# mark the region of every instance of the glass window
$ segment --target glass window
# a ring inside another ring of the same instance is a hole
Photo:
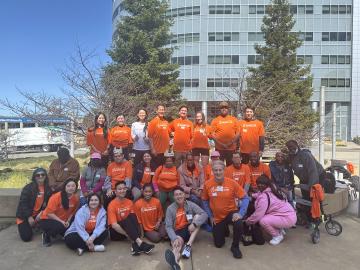
[[[35,127],[35,123],[23,123],[23,128]]]
[[[178,16],[185,16],[186,12],[185,13],[185,8],[179,8],[178,11]]]
[[[185,58],[183,57],[178,57],[178,64],[180,65],[184,65]]]
[[[337,56],[335,55],[331,55],[330,58],[330,64],[337,64]]]
[[[222,64],[223,62],[223,56],[222,55],[218,55],[216,56],[215,57],[215,64]]]
[[[185,38],[184,34],[180,34],[179,36],[178,34],[178,43],[184,43],[185,42]]]
[[[255,64],[261,64],[262,62],[262,56],[260,55],[256,55],[255,58]]]
[[[248,64],[255,64],[255,55],[248,55]]]
[[[313,32],[306,32],[305,35],[305,41],[313,41]]]
[[[306,57],[303,55],[297,55],[297,63],[300,64],[304,64],[305,60],[304,58]]]
[[[352,6],[351,5],[347,5],[347,14],[351,14],[352,12]]]
[[[222,87],[222,80],[220,77],[219,79],[215,79],[215,87]]]
[[[349,79],[345,79],[345,87],[350,87],[351,85],[351,80]]]
[[[192,56],[192,64],[199,64],[199,56]]]
[[[20,128],[20,123],[8,123],[8,127],[9,129],[16,128]]]
[[[185,87],[191,87],[191,79],[185,79]]]
[[[297,6],[295,5],[291,5],[290,8],[290,13],[295,14],[297,14]]]
[[[171,60],[172,65],[173,64],[177,64],[177,58],[176,57],[172,57]]]
[[[305,6],[303,5],[298,5],[298,9],[297,10],[298,14],[305,14]]]
[[[248,41],[256,41],[256,33],[254,32],[249,32],[248,35]]]
[[[231,55],[225,55],[223,58],[223,64],[231,64]]]
[[[221,32],[217,32],[216,35],[216,41],[223,41],[223,33]]]
[[[339,32],[338,35],[338,41],[346,41],[346,32]]]
[[[250,5],[249,8],[249,14],[256,14],[256,5]]]
[[[232,6],[230,5],[226,5],[224,8],[224,14],[232,14]]]
[[[331,5],[331,14],[338,14],[338,6],[336,5]]]
[[[305,33],[301,32],[298,34],[298,38],[301,40],[305,40]]]
[[[347,6],[345,5],[339,5],[339,14],[346,14]]]
[[[339,54],[337,63],[340,64],[345,64],[345,55],[340,55]]]
[[[261,31],[260,33],[256,33],[256,41],[263,41],[264,39],[264,35]]]
[[[329,87],[328,86],[328,79],[326,78],[322,78],[321,81],[321,86]]]
[[[329,56],[327,55],[323,55],[321,58],[321,64],[329,64]]]
[[[193,42],[199,42],[200,40],[200,34],[198,33],[193,33]]]
[[[185,42],[192,42],[192,33],[187,33],[185,36]]]
[[[329,32],[322,32],[322,41],[329,41]]]
[[[232,14],[240,14],[240,5],[234,5],[232,8]]]
[[[214,32],[210,32],[209,34],[208,32],[208,40],[211,41],[215,41],[215,33]]]
[[[193,15],[199,15],[200,13],[200,6],[194,6],[193,9]]]
[[[313,14],[313,5],[306,5],[305,10],[306,8],[306,14]]]
[[[330,14],[330,5],[323,5],[322,9],[322,13],[325,14]]]
[[[352,56],[348,55],[346,57],[346,64],[351,64],[351,57]]]
[[[208,77],[207,82],[207,87],[214,87],[215,85],[215,80],[211,78],[209,79]]]
[[[232,35],[231,40],[234,41],[239,41],[239,33],[237,32],[233,32]]]
[[[330,78],[329,81],[329,87],[337,87],[337,79],[335,78]]]
[[[225,78],[223,79],[223,83],[222,87],[229,87],[230,85],[230,79],[229,78]]]
[[[231,59],[231,63],[234,64],[239,64],[239,56],[237,55],[232,55]]]
[[[185,85],[185,81],[182,79],[180,79],[179,82],[180,87],[183,88]]]
[[[336,32],[330,32],[330,41],[337,41],[338,39],[338,33]]]
[[[212,5],[210,6],[209,7],[209,14],[215,14],[216,12],[216,6]]]
[[[216,6],[216,14],[224,14],[225,8],[223,5],[220,5]]]
[[[224,35],[223,40],[226,41],[231,41],[231,32],[225,32]]]
[[[215,56],[208,56],[208,64],[215,64]]]
[[[305,64],[312,64],[312,56],[310,55],[306,55],[305,58]]]
[[[238,79],[234,78],[231,78],[230,81],[230,87],[238,87]]]
[[[192,7],[185,7],[185,14],[188,15],[192,15],[193,14]]]
[[[257,14],[265,14],[265,6],[263,5],[258,5],[257,8]]]
[[[338,79],[337,82],[337,87],[345,87],[345,79]]]
[[[345,40],[350,41],[351,41],[351,37],[352,33],[351,32],[347,32],[347,36],[346,34],[347,39]]]

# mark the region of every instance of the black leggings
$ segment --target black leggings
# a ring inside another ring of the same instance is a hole
[[[39,221],[39,225],[40,227],[43,231],[44,232],[53,237],[54,237],[58,235],[64,236],[64,234],[67,228],[61,223],[58,221],[51,219],[43,219]]]
[[[136,215],[132,213],[133,214],[129,214],[127,218],[117,223],[124,229],[124,230],[132,241],[134,241],[138,238],[140,237],[140,233],[139,226]],[[125,240],[126,236],[117,232],[113,229],[110,227],[109,231],[110,233],[110,239],[113,241],[118,241]]]
[[[232,246],[238,247],[241,238],[242,232],[242,221],[240,220],[233,222],[232,219],[233,213],[237,213],[236,212],[232,212],[225,217],[225,219],[213,226],[213,237],[214,243],[217,248],[221,248],[225,243],[225,238],[228,232],[228,226],[229,224],[233,224],[233,239]]]
[[[65,243],[69,248],[74,250],[78,248],[85,249],[83,250],[88,250],[88,245],[87,247],[86,243],[80,236],[77,232],[73,232],[75,233],[71,233],[65,236]],[[108,231],[106,230],[98,236],[94,241],[94,245],[100,245],[107,239],[108,235]]]
[[[33,234],[33,229],[28,222],[28,220],[26,219],[20,224],[18,224],[18,230],[20,238],[25,242],[27,242],[31,241]]]

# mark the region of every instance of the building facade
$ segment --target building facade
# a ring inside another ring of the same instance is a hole
[[[262,20],[269,0],[169,0],[169,8],[166,15],[173,19],[174,23],[171,30],[173,35],[168,44],[176,48],[171,61],[180,65],[180,80],[183,96],[188,100],[193,102],[205,112],[212,113],[214,109],[211,105],[216,101],[223,99],[234,94],[234,89],[239,88],[247,67],[258,64],[262,59],[255,52],[254,45],[265,42],[261,30]],[[294,15],[296,22],[293,31],[297,32],[301,31],[300,38],[304,41],[302,46],[298,49],[298,59],[305,64],[310,64],[312,69],[314,94],[311,99],[313,108],[318,108],[319,90],[322,85],[326,87],[325,97],[326,101],[326,135],[330,136],[332,130],[331,126],[332,104],[336,102],[337,126],[337,138],[342,139],[349,139],[360,134],[360,78],[360,35],[353,35],[360,32],[360,1],[346,0],[291,0],[291,11]],[[113,0],[113,30],[121,18],[120,0]]]

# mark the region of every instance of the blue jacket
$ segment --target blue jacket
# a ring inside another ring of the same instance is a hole
[[[280,165],[275,161],[271,161],[269,165],[271,173],[272,180],[273,180],[277,187],[282,188],[286,187],[287,188],[291,188],[294,184],[294,176],[293,172],[291,168],[288,164]]]
[[[86,223],[89,220],[90,216],[90,210],[88,206],[89,205],[83,205],[77,212],[75,216],[74,222],[72,223],[65,233],[65,236],[71,233],[77,232],[81,238],[85,241],[91,236],[88,233],[85,229]],[[97,216],[96,225],[92,235],[96,238],[102,234],[105,231],[106,227],[106,212],[105,210],[102,206],[99,211]]]

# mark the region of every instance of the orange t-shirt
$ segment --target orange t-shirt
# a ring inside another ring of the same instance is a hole
[[[120,200],[117,198],[113,199],[108,206],[107,212],[108,218],[108,224],[111,225],[127,218],[130,213],[134,213],[134,206],[132,201],[128,199],[124,199]]]
[[[90,128],[87,132],[87,144],[88,146],[92,145],[98,150],[102,152],[103,152],[107,149],[108,143],[109,133],[107,137],[108,138],[104,138],[103,128],[97,128],[95,132],[94,133],[94,128]],[[90,152],[92,153],[94,152],[92,148]]]
[[[246,194],[242,187],[237,184],[234,180],[225,177],[224,182],[220,185],[213,179],[205,182],[204,189],[202,195],[203,200],[209,201],[210,205],[214,218],[215,223],[221,222],[230,212],[238,211],[238,207],[236,203],[237,199],[243,198]]]
[[[182,229],[188,225],[189,223],[187,219],[186,214],[184,208],[185,207],[179,207],[176,212],[175,225],[175,230],[179,230]]]
[[[238,132],[238,120],[234,117],[230,115],[225,116],[227,117],[220,116],[216,117],[211,123],[212,135],[213,138],[220,142],[225,144],[229,143],[234,139]],[[227,149],[223,149],[225,148],[217,143],[216,142],[215,147],[215,148],[219,150],[235,150],[236,146],[235,142]]]
[[[124,181],[126,177],[127,178],[132,179],[132,166],[130,162],[128,161],[124,161],[126,162],[118,163],[114,162],[110,163],[110,164],[107,169],[107,176],[111,177],[112,189],[114,190],[117,182]]]
[[[187,152],[191,150],[191,142],[193,131],[193,124],[190,120],[178,118],[172,121],[169,126],[169,132],[174,132],[174,141],[173,150],[177,152]]]
[[[146,184],[151,182],[152,176],[153,174],[154,176],[154,172],[151,171],[151,168],[147,167],[144,168],[143,176],[141,180],[140,185],[143,186]]]
[[[38,194],[33,208],[32,217],[34,217],[34,218],[39,214],[44,201],[44,185],[38,185]],[[19,218],[16,218],[16,224],[20,224],[24,222],[25,221]]]
[[[66,211],[63,207],[61,203],[61,192],[57,192],[50,197],[48,204],[44,211],[43,211],[41,215],[41,219],[49,219],[48,214],[54,214],[60,219],[65,222],[68,221],[69,218],[75,214],[79,205],[79,199],[77,195],[76,194],[72,195],[69,199],[69,207]]]
[[[211,128],[208,124],[204,127],[200,125],[195,125],[193,133],[192,145],[192,149],[197,148],[210,149],[208,139],[211,135]]]
[[[244,164],[240,164],[240,169],[235,168],[234,165],[229,166],[225,168],[225,177],[230,178],[234,180],[243,188],[245,187],[245,184],[251,184],[251,173],[249,168],[248,165]]]
[[[99,208],[98,207],[95,211],[91,211],[90,209],[90,217],[88,221],[86,222],[85,229],[89,234],[93,232],[96,226],[97,216],[99,212]]]
[[[142,198],[136,201],[135,205],[134,206],[137,217],[139,224],[142,224],[144,231],[154,231],[156,223],[160,220],[161,221],[163,217],[163,212],[161,204],[159,200],[159,199],[152,197],[149,202]]]
[[[153,181],[159,188],[162,191],[168,192],[175,188],[175,187],[179,185],[179,176],[176,167],[174,166],[170,168],[166,168],[165,166],[161,166],[156,169],[155,174]]]
[[[206,164],[208,165],[204,168],[204,171],[205,181],[207,181],[214,177],[211,164]]]
[[[131,129],[125,125],[121,127],[119,126],[112,127],[109,133],[109,143],[111,143],[114,147],[118,148],[122,147],[126,147],[130,144],[133,143],[131,135]]]
[[[265,174],[270,180],[271,178],[271,172],[269,167],[267,164],[260,162],[258,167],[253,167],[249,162],[249,167],[251,175],[251,186],[254,188],[258,187],[257,186],[256,182],[257,178],[263,174]]]
[[[148,137],[152,140],[154,149],[158,153],[163,153],[167,151],[169,147],[169,140],[168,123],[165,119],[161,120],[158,116],[149,122],[148,127]]]
[[[248,154],[252,152],[258,152],[260,147],[259,142],[259,137],[261,137],[265,136],[265,132],[264,127],[262,122],[258,120],[240,120],[238,124],[239,125],[240,141],[240,149],[241,153],[246,153]]]

